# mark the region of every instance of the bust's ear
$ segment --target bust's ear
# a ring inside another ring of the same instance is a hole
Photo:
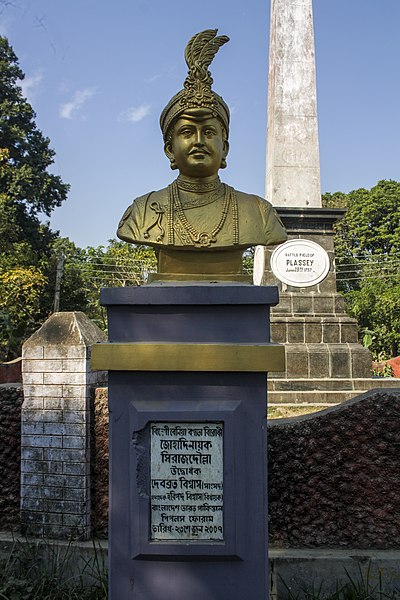
[[[164,152],[169,160],[171,160],[172,155],[173,157],[171,143],[168,141],[166,141],[164,145]]]
[[[229,150],[229,144],[228,140],[224,140],[223,147],[223,151],[222,155],[220,168],[222,169],[226,168],[227,165],[226,158],[228,154]]]
[[[223,154],[224,158],[226,158],[229,152],[229,144],[228,140],[224,140],[223,147]]]
[[[170,168],[173,170],[177,169],[177,165],[172,150],[171,142],[170,141],[166,141],[164,145],[164,152],[169,160],[170,162]]]

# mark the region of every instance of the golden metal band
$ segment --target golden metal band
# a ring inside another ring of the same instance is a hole
[[[139,343],[99,343],[92,346],[91,366],[92,370],[145,371],[192,371],[215,372],[256,372],[283,371],[285,367],[285,350],[283,345],[275,344],[232,344],[204,343],[200,344],[180,343],[153,343],[141,342]]]

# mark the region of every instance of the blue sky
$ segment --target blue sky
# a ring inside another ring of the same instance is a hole
[[[187,72],[182,52],[191,35],[206,28],[216,28],[232,40],[220,50],[212,66],[214,89],[224,97],[231,109],[231,149],[223,179],[239,189],[264,196],[267,107],[267,89],[269,18],[269,0],[204,0],[200,3],[158,0],[0,0],[0,33],[8,37],[26,75],[24,90],[37,114],[37,123],[56,151],[55,172],[71,185],[70,198],[51,216],[51,226],[81,247],[104,244],[114,236],[119,218],[132,199],[153,189],[164,187],[174,176],[164,155],[158,120],[161,111],[172,95],[180,89]],[[314,0],[314,13],[322,192],[347,191],[361,187],[369,188],[382,178],[400,180],[400,77],[399,73],[400,51],[400,0]]]

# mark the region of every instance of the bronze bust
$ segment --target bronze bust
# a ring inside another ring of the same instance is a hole
[[[211,89],[213,81],[208,68],[219,48],[230,39],[226,36],[216,36],[218,30],[206,30],[192,37],[185,50],[185,57],[189,70],[183,89],[171,99],[161,114],[160,123],[164,139],[164,150],[172,169],[178,169],[179,177],[165,189],[151,192],[134,200],[133,204],[125,212],[119,224],[117,236],[127,242],[144,244],[154,247],[158,256],[158,279],[179,280],[240,280],[242,271],[242,256],[244,249],[257,245],[273,245],[285,241],[287,236],[279,217],[270,203],[260,197],[237,191],[220,181],[218,174],[219,168],[225,168],[229,145],[229,109],[223,99]]]

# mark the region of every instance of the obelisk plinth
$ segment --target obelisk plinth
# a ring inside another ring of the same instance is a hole
[[[316,78],[312,0],[271,0],[268,112],[266,188],[266,197],[275,207],[321,207],[320,174],[316,91]]]

